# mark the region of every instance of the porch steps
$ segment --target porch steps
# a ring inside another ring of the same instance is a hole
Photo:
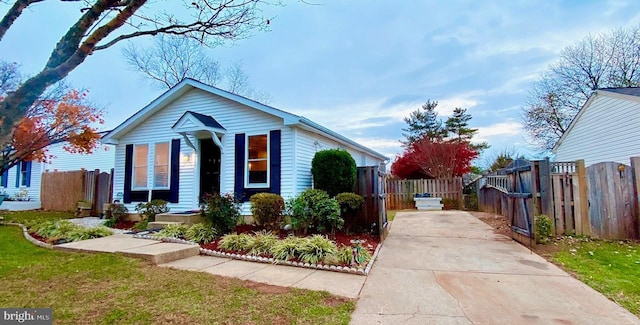
[[[155,220],[157,222],[180,222],[189,225],[202,222],[202,218],[199,212],[189,213],[174,213],[168,212],[170,213],[164,213],[156,215]]]
[[[155,221],[153,222],[149,222],[147,226],[147,230],[159,230],[164,228],[169,225],[180,225],[184,224],[183,222],[163,221]]]

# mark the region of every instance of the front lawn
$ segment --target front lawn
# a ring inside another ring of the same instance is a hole
[[[550,257],[554,262],[563,266],[566,270],[574,273],[577,278],[640,317],[640,243],[635,242],[590,240],[585,238],[564,237],[560,240],[548,245],[555,245],[560,249]]]
[[[4,211],[0,212],[0,216],[4,217],[6,222],[10,222],[23,223],[26,221],[37,221],[52,220],[67,219],[74,218],[74,214],[71,212],[57,212],[53,211],[31,210],[26,211]]]
[[[253,324],[288,324],[292,323],[347,324],[354,309],[354,302],[335,297],[327,293],[275,287],[215,276],[203,273],[176,270],[154,266],[143,261],[111,254],[89,254],[62,252],[35,247],[23,238],[21,229],[17,227],[0,226],[0,248],[3,257],[0,261],[0,307],[49,307],[53,309],[55,322],[60,324],[97,323],[107,324],[136,323],[210,324],[214,323]],[[33,219],[35,215],[28,218],[7,218],[15,221]],[[38,211],[42,219],[47,217]]]

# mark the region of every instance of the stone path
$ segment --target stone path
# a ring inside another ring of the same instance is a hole
[[[399,212],[393,222],[391,230],[365,283],[352,318],[352,324],[640,324],[637,317],[544,259],[506,237],[494,233],[493,229],[468,213],[457,211],[437,211],[433,212]]]

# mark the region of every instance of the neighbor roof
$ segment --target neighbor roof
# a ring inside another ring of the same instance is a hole
[[[389,158],[371,149],[343,136],[304,117],[289,113],[244,97],[203,83],[193,79],[185,79],[164,93],[130,117],[103,137],[104,142],[115,144],[118,138],[133,129],[147,118],[191,89],[199,89],[210,93],[236,102],[263,112],[284,119],[284,125],[294,125],[311,130],[343,143],[351,147],[365,152],[376,157],[387,161]],[[205,115],[191,112],[191,114],[205,124],[215,122],[219,127],[219,123],[212,117]]]
[[[617,88],[602,88],[598,90],[610,92],[627,95],[636,96],[640,97],[640,87],[621,87]]]

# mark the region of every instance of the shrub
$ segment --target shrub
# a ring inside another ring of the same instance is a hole
[[[274,259],[281,260],[288,260],[300,257],[299,256],[299,247],[307,240],[304,238],[290,236],[285,239],[277,241],[273,246],[271,252]]]
[[[167,206],[168,202],[160,199],[156,199],[149,202],[144,203],[142,202],[137,204],[135,208],[136,212],[139,214],[142,219],[151,222],[155,221],[155,216],[158,214],[165,213],[171,210]]]
[[[208,225],[201,223],[197,223],[188,228],[185,234],[186,239],[194,242],[201,243],[209,243],[213,241],[217,238],[217,233],[215,229]]]
[[[128,210],[124,204],[123,204],[116,203],[111,205],[111,219],[115,220],[115,224],[116,223],[125,219],[125,218],[128,214]]]
[[[253,240],[254,240],[252,236],[248,234],[229,234],[224,236],[223,236],[219,243],[219,247],[225,250],[236,251],[248,251],[252,248],[253,244]]]
[[[306,234],[309,228],[316,227],[320,230],[339,228],[344,224],[344,220],[340,216],[340,209],[338,203],[333,199],[329,198],[328,194],[324,191],[316,189],[307,189],[296,198],[289,201],[287,211],[291,218],[292,224],[295,229],[301,231]]]
[[[443,198],[442,201],[444,210],[460,210],[461,208],[461,204],[460,200],[447,198]]]
[[[280,195],[271,193],[259,193],[251,196],[250,200],[251,204],[251,211],[256,224],[261,225],[267,229],[275,230],[279,228],[283,221],[283,211],[285,207],[284,199]]]
[[[351,155],[347,151],[340,149],[321,150],[316,153],[312,161],[312,167],[311,171],[313,176],[313,180],[316,188],[324,190],[332,197],[339,193],[352,191],[356,181],[357,175],[357,169],[355,161]]]
[[[186,225],[178,224],[170,224],[161,229],[157,234],[157,236],[161,238],[184,238],[187,230],[187,226]]]
[[[304,263],[317,264],[318,262],[322,262],[326,258],[331,256],[335,256],[337,252],[337,248],[335,243],[323,236],[319,235],[315,235],[302,242],[302,245],[298,246],[297,253],[299,254],[298,258]]]
[[[205,194],[203,201],[201,204],[201,211],[202,217],[209,221],[218,234],[228,234],[234,230],[240,216],[240,205],[232,195],[228,193],[222,196],[216,193],[214,194]]]
[[[356,215],[357,211],[361,208],[364,203],[364,198],[358,194],[347,192],[336,195],[335,200],[339,203],[342,217],[344,219],[346,228],[348,233],[350,228],[355,222]]]
[[[539,215],[534,217],[535,227],[535,237],[537,243],[544,243],[550,240],[548,239],[553,236],[553,224],[551,220],[548,216],[544,215]]]
[[[132,228],[135,230],[147,230],[148,225],[149,221],[147,220],[141,220],[134,224]]]
[[[116,223],[117,223],[115,219],[111,218],[110,219],[106,219],[103,223],[104,226],[107,227],[111,228],[115,227]]]
[[[275,243],[278,242],[278,237],[272,233],[267,231],[262,231],[260,232],[256,232],[253,237],[253,240],[249,254],[255,255],[270,254]]]

